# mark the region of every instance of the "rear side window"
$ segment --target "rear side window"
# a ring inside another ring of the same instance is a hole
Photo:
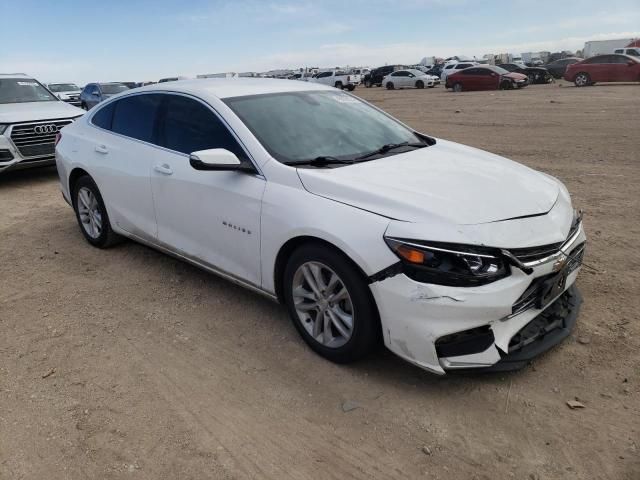
[[[208,108],[200,102],[186,97],[171,95],[167,100],[163,123],[160,128],[161,145],[172,150],[188,154],[196,151],[217,148],[228,149],[241,159],[247,157],[225,124]]]
[[[112,126],[112,121],[115,102],[112,102],[99,109],[93,116],[91,120],[91,123],[98,127],[108,130],[111,130]]]
[[[115,102],[111,130],[116,133],[129,137],[151,143],[156,143],[154,140],[154,133],[156,121],[163,96],[160,94],[145,94],[126,97]]]

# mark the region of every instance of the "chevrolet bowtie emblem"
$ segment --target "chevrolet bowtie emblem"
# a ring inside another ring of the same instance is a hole
[[[557,272],[563,269],[567,263],[568,257],[564,254],[554,262],[552,270],[553,272]]]

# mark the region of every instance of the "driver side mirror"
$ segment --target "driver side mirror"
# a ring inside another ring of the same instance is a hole
[[[210,171],[242,171],[253,172],[254,168],[245,163],[241,162],[239,158],[233,153],[225,149],[217,148],[197,151],[190,154],[189,159],[190,164],[195,170]]]

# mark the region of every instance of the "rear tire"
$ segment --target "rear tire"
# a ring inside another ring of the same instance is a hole
[[[362,358],[374,350],[380,342],[380,326],[376,307],[366,282],[361,274],[348,258],[339,252],[321,244],[310,243],[300,247],[292,253],[285,269],[283,290],[285,302],[295,327],[309,347],[324,358],[337,363],[349,363]],[[310,284],[307,278],[311,278],[316,287]],[[332,279],[337,279],[332,288],[330,285]],[[347,295],[336,295],[344,290]],[[334,296],[341,299],[331,301]]]
[[[365,81],[364,86],[365,84],[365,88],[371,88],[372,86],[372,84],[370,80],[366,80],[368,81]]]
[[[346,87],[349,92],[355,91],[353,90],[356,88],[355,85],[349,85]]]
[[[463,91],[463,87],[461,83],[458,82],[454,84],[452,88],[453,92],[454,92],[458,93]]]
[[[424,82],[420,80],[418,80],[415,85],[417,89],[424,89]]]
[[[579,72],[574,78],[574,83],[576,87],[583,87],[588,86],[592,84],[589,74],[585,72]]]
[[[393,90],[395,87],[393,83],[392,82],[388,82],[386,85],[387,90]]]
[[[92,245],[98,248],[107,248],[121,241],[121,237],[114,232],[111,227],[107,211],[99,190],[92,178],[86,174],[78,179],[73,187],[72,196],[72,203],[81,232],[87,241]]]

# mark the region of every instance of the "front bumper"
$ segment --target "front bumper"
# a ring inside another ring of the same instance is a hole
[[[10,170],[14,170],[55,165],[55,158],[54,154],[37,157],[26,158],[22,156],[11,140],[6,135],[0,135],[0,172],[4,172]]]
[[[379,310],[385,344],[389,349],[407,361],[437,374],[443,374],[448,371],[468,369],[484,369],[505,370],[521,368],[534,357],[549,349],[568,335],[575,322],[581,298],[574,286],[580,268],[579,264],[568,274],[562,290],[557,292],[556,298],[540,309],[534,302],[523,309],[514,310],[518,302],[536,279],[546,278],[554,274],[558,261],[556,257],[547,262],[536,265],[531,276],[514,267],[510,276],[495,282],[477,287],[451,287],[417,282],[400,273],[369,285]],[[565,251],[570,254],[585,243],[586,238],[581,224],[579,231]],[[450,348],[457,336],[471,343],[461,348]],[[556,316],[549,322],[544,320],[552,314]],[[570,308],[565,307],[566,302],[570,302]],[[443,346],[443,340],[449,343]]]

